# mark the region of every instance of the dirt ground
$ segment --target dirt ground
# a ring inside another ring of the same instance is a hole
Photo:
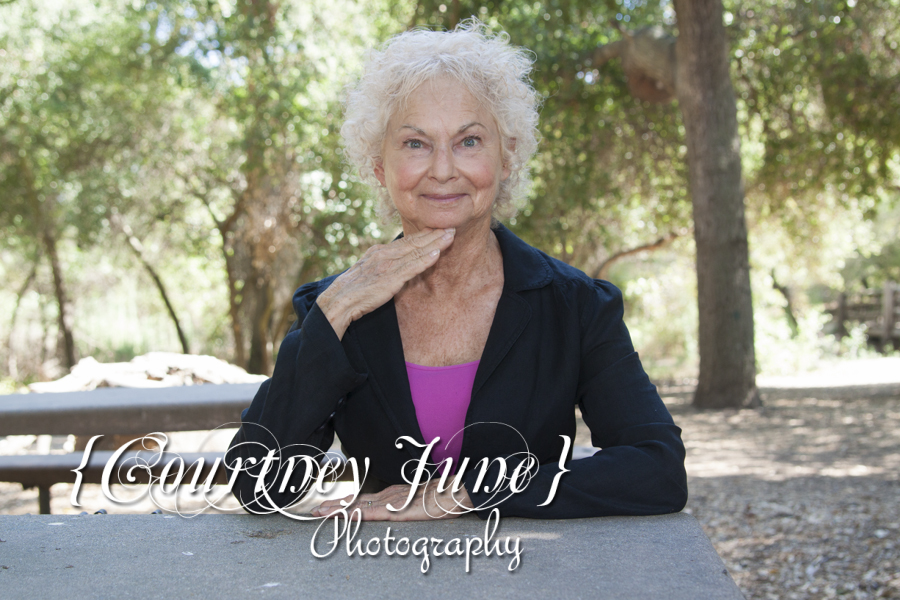
[[[900,389],[894,398],[819,399],[815,398],[768,399],[764,411],[696,412],[685,403],[669,405],[675,419],[683,428],[688,457],[690,499],[686,510],[698,519],[740,588],[748,598],[798,599],[843,598],[900,598],[900,476]]]
[[[690,394],[685,389],[663,388],[661,392],[684,436],[691,497],[686,510],[698,519],[745,596],[753,599],[900,598],[900,359],[875,359],[795,378],[759,379],[766,407],[760,410],[700,412],[690,407]],[[70,506],[71,484],[53,486],[53,512],[67,513],[104,508],[111,513],[149,513],[157,507],[147,499],[125,508],[103,499],[98,486],[84,486],[81,509]],[[37,513],[37,492],[0,482],[0,514]],[[40,441],[23,436],[0,439],[0,454],[33,452]],[[202,434],[174,434],[175,449],[195,451]],[[589,445],[589,432],[581,429],[576,443]],[[64,438],[52,440],[52,451],[62,451]],[[209,450],[228,442],[226,432]],[[181,506],[187,511],[200,505],[187,503]]]
[[[674,417],[684,431],[690,492],[687,510],[697,518],[747,598],[808,599],[831,598],[900,598],[900,358],[881,358],[834,364],[817,372],[794,377],[760,378],[765,406],[762,410],[700,412],[690,408],[688,394],[665,398]]]

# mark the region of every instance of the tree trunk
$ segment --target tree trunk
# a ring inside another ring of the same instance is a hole
[[[685,128],[695,233],[698,289],[700,369],[694,405],[703,408],[758,406],[760,402],[755,382],[754,332],[749,272],[748,246],[741,175],[740,147],[734,93],[730,78],[728,50],[721,0],[675,0],[674,5],[678,24],[676,90]]]
[[[128,224],[123,222],[118,215],[110,215],[110,222],[118,227],[126,238],[132,251],[153,280],[158,290],[176,329],[182,349],[184,354],[190,354],[189,345],[186,336],[183,331],[173,305],[170,301],[165,287],[161,279],[154,268],[145,258],[141,241],[133,235],[133,232]]]
[[[47,311],[48,303],[44,295],[39,295],[40,309],[40,322],[42,331],[41,342],[41,350],[39,360],[39,372],[43,378],[44,374],[44,367],[47,361],[47,350],[49,346],[50,330],[52,319],[47,318]],[[55,374],[53,378],[59,377]],[[58,345],[55,341],[54,346]]]
[[[16,350],[14,346],[14,331],[21,300],[36,277],[39,263],[39,255],[36,256],[29,274],[23,284],[18,291],[10,320],[9,331],[7,341],[8,363],[8,372],[10,377],[14,380],[18,380],[18,372],[16,354]]]
[[[38,196],[34,176],[27,160],[23,155],[20,161],[21,171],[26,181],[29,205],[33,215],[37,230],[37,234],[40,238],[49,259],[53,277],[55,294],[58,306],[58,319],[59,335],[62,339],[64,359],[69,370],[76,365],[74,339],[71,329],[71,307],[68,301],[57,251],[55,233],[51,221],[53,215],[46,214],[42,201]]]
[[[221,249],[225,266],[229,296],[229,311],[234,347],[233,363],[246,369],[246,360],[243,337],[243,332],[240,319],[240,310],[243,296],[238,288],[238,280],[235,253],[232,230],[244,211],[246,195],[238,195],[231,214],[223,220],[218,219],[207,194],[198,190],[194,190],[194,194],[206,207],[222,238],[222,244]]]
[[[227,232],[222,229],[223,243],[223,250],[229,293],[229,313],[231,322],[234,345],[234,363],[243,368],[247,368],[243,332],[240,317],[240,310],[243,299],[241,292],[237,288],[238,283],[235,268],[233,254],[229,255],[230,247],[226,239]]]
[[[272,346],[272,356],[274,362],[283,339],[296,318],[291,298],[288,301],[284,302],[279,311],[278,317],[269,333]]]
[[[67,368],[71,370],[77,362],[75,357],[74,340],[71,328],[71,307],[68,300],[57,251],[56,240],[49,226],[45,222],[42,235],[46,252],[49,257],[53,276],[54,288],[58,306],[58,324],[63,343],[64,356]]]
[[[780,284],[776,278],[775,271],[773,268],[771,274],[773,288],[783,296],[786,302],[784,309],[786,319],[791,330],[791,337],[796,338],[799,334],[799,325],[794,311],[791,292],[789,287]]]
[[[255,277],[253,278],[259,282],[255,290],[255,307],[252,324],[250,351],[247,367],[248,373],[270,375],[269,356],[269,327],[274,305],[274,292],[270,280]]]

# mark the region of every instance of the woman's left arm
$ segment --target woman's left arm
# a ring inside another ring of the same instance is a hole
[[[593,288],[581,298],[580,375],[575,399],[591,432],[593,446],[601,449],[592,456],[567,462],[552,501],[544,506],[559,471],[558,461],[542,464],[525,490],[511,496],[499,505],[501,515],[537,518],[573,518],[618,515],[645,515],[677,512],[683,508],[687,499],[687,486],[684,465],[685,452],[678,428],[643,369],[623,321],[622,292],[606,281],[594,281]],[[475,506],[483,505],[490,499],[487,494],[472,491],[473,476],[465,478],[469,495]],[[479,511],[480,516],[487,517],[488,511]]]

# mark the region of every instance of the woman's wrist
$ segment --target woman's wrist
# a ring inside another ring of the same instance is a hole
[[[351,321],[348,311],[342,309],[336,299],[328,296],[328,289],[326,292],[319,296],[316,301],[320,309],[332,327],[339,340],[341,340]]]

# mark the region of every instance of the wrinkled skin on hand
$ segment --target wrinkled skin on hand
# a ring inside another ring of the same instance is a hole
[[[442,251],[447,249],[453,241],[455,229],[424,229],[387,244],[372,246],[351,268],[337,278],[317,299],[320,308],[333,327],[340,340],[350,323],[382,306],[396,295],[410,279],[414,278],[436,263]]]

